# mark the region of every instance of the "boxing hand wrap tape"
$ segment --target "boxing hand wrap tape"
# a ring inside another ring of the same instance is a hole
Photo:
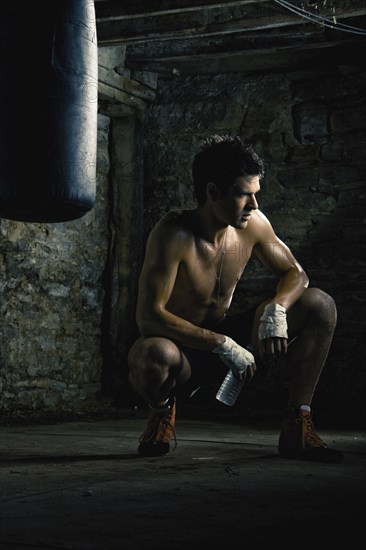
[[[261,322],[259,327],[259,331],[258,335],[260,340],[273,337],[288,338],[287,328],[287,324],[286,309],[282,306],[278,304],[267,304],[262,315],[260,319]]]

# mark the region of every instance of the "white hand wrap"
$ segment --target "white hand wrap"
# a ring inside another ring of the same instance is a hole
[[[247,350],[239,345],[233,340],[229,337],[225,335],[225,341],[219,346],[212,350],[213,352],[218,354],[223,362],[236,374],[243,374],[248,366],[255,363],[255,359],[252,353]]]
[[[260,319],[261,323],[260,323],[258,335],[260,340],[272,337],[277,337],[288,338],[287,327],[286,309],[282,306],[278,304],[267,304],[265,308],[262,316]]]

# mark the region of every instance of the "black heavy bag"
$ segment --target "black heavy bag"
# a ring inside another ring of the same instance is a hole
[[[0,217],[15,220],[33,222],[60,222],[79,218],[92,209],[95,200],[96,172],[98,57],[94,2],[90,0],[51,0],[44,2],[25,0],[1,0],[0,5]]]

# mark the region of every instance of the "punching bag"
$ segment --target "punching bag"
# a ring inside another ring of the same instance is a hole
[[[0,217],[13,220],[33,222],[61,222],[79,218],[92,209],[95,201],[96,179],[98,56],[94,2],[90,0],[51,0],[44,2],[25,0],[1,0],[0,5]]]

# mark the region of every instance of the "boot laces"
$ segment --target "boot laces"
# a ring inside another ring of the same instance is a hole
[[[312,421],[310,417],[303,417],[303,429],[304,445],[306,442],[308,446],[313,447],[327,447],[320,437],[316,434],[314,426]]]
[[[170,415],[171,410],[174,406],[174,405],[162,414],[160,413],[151,414],[145,432],[140,436],[139,441],[142,442],[147,442],[155,440],[163,440],[165,436],[169,437],[173,436],[175,444],[173,451],[177,446],[177,440],[176,433],[174,425],[170,420],[171,414]]]

